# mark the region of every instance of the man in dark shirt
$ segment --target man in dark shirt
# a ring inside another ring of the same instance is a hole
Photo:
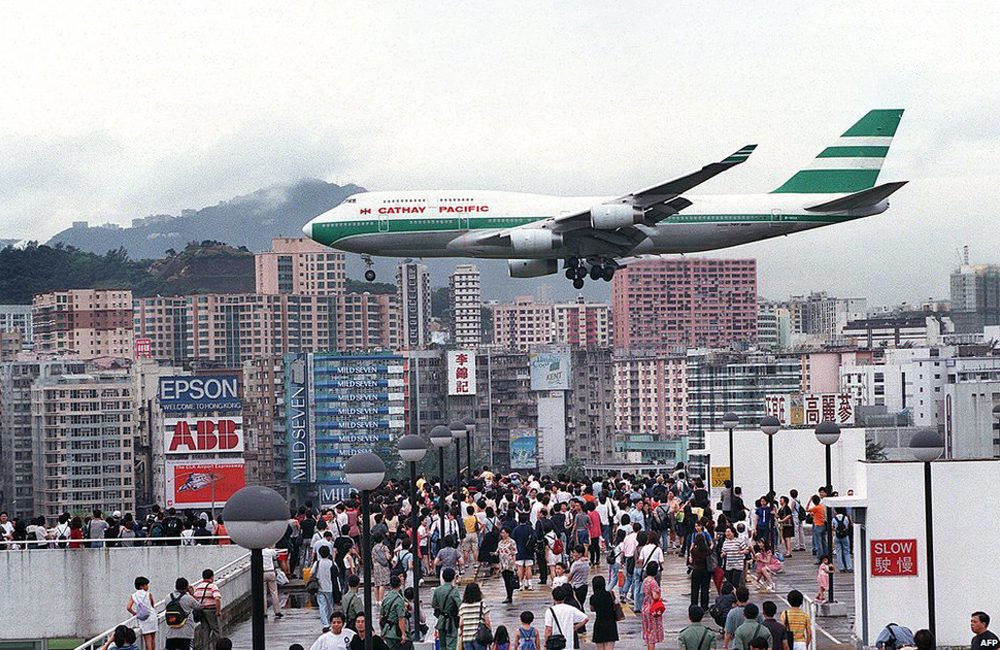
[[[767,627],[771,634],[772,641],[774,645],[772,650],[792,650],[788,646],[788,642],[785,632],[785,626],[775,618],[777,611],[776,603],[769,600],[762,603],[762,611],[764,616],[763,625]]]
[[[978,611],[971,614],[970,628],[975,635],[972,640],[971,645],[971,650],[998,650],[1000,643],[996,634],[988,630],[990,619],[989,615],[982,611]]]
[[[530,524],[528,513],[522,512],[519,516],[519,524],[514,529],[511,535],[515,541],[517,547],[516,560],[519,581],[522,589],[532,589],[531,580],[535,554],[536,540],[533,528]]]

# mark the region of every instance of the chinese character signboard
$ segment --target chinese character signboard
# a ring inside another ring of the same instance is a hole
[[[561,350],[552,352],[537,352],[529,355],[530,365],[530,386],[532,391],[552,391],[569,390],[570,360],[570,354],[568,350]]]
[[[476,395],[476,359],[474,351],[453,350],[447,352],[447,366],[449,395]]]
[[[717,467],[713,466],[711,469],[711,488],[725,488],[725,481],[732,479],[731,478],[731,468],[727,466],[721,466]]]
[[[917,576],[917,544],[916,539],[888,539],[886,540],[871,540],[870,546],[871,550],[871,577],[906,576]]]
[[[777,418],[782,426],[808,426],[813,427],[824,421],[832,421],[842,425],[851,425],[855,424],[854,403],[850,394],[796,394],[770,395],[765,396],[765,410],[766,414]]]
[[[150,338],[143,337],[135,338],[135,353],[136,359],[145,358],[152,358],[152,342]]]
[[[184,413],[206,413],[216,411],[242,411],[242,403],[239,396],[237,376],[173,376],[160,378],[158,397],[163,412]]]

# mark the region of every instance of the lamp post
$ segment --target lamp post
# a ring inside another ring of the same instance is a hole
[[[815,435],[818,441],[825,446],[826,484],[827,495],[831,497],[833,492],[832,483],[832,471],[831,446],[839,440],[840,434],[840,428],[837,423],[830,421],[823,421],[815,428]],[[825,520],[827,552],[830,559],[833,564],[833,529],[830,509]],[[829,576],[829,602],[835,602],[834,591],[834,576],[832,572]]]
[[[227,531],[233,543],[250,550],[251,554],[252,638],[252,650],[265,650],[264,622],[265,616],[263,562],[262,549],[272,546],[279,541],[287,529],[289,508],[287,502],[278,492],[263,486],[248,486],[239,490],[229,498],[223,510]]]
[[[933,534],[932,485],[931,463],[940,458],[944,450],[944,442],[936,432],[926,430],[917,433],[911,440],[910,447],[916,459],[924,464],[925,531],[926,537],[927,570],[928,628],[936,640],[935,591],[935,580]],[[998,413],[995,406],[994,413]]]
[[[419,524],[419,508],[417,503],[418,493],[416,482],[416,464],[424,458],[428,450],[428,446],[424,439],[416,435],[406,435],[401,438],[398,444],[398,448],[401,458],[410,465],[411,489],[411,526],[412,552],[410,556],[414,558],[413,585],[413,628],[415,636],[419,635],[420,625],[420,604],[419,587],[421,576],[421,564],[417,559],[419,548],[418,530]]]
[[[365,650],[372,650],[373,646],[372,636],[374,628],[372,616],[372,571],[370,506],[369,504],[370,492],[381,484],[385,475],[385,464],[379,456],[369,451],[351,457],[344,466],[344,475],[349,484],[361,493],[362,509],[362,555],[365,588],[364,611],[367,631],[365,637]]]
[[[476,421],[472,416],[468,416],[462,420],[466,427],[467,435],[467,445],[466,450],[468,479],[470,483],[473,477],[472,462],[472,448],[474,440],[474,436],[476,429]]]
[[[765,416],[760,423],[761,430],[767,435],[768,443],[769,492],[772,499],[775,492],[774,481],[773,437],[780,429],[780,422],[775,416]],[[827,480],[829,481],[829,475]]]
[[[452,443],[452,434],[448,427],[441,425],[433,427],[429,435],[430,440],[433,445],[438,448],[439,456],[440,483],[439,500],[438,504],[440,519],[439,546],[443,541],[445,534],[445,525],[446,521],[445,514],[444,485],[444,448],[448,446]]]
[[[461,452],[460,454],[461,441],[468,436],[468,431],[464,422],[460,420],[456,420],[450,423],[448,427],[452,436],[456,442],[456,492],[459,492],[461,488]]]
[[[723,417],[722,422],[724,427],[728,430],[729,446],[729,458],[730,480],[734,488],[736,487],[734,468],[734,439],[733,435],[734,429],[739,425],[739,417],[733,412],[727,412]]]

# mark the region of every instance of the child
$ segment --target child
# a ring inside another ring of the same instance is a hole
[[[494,634],[494,642],[490,649],[491,650],[510,650],[510,639],[506,626],[498,625]]]
[[[825,555],[820,558],[820,564],[818,568],[817,577],[818,590],[816,598],[816,602],[823,603],[826,599],[825,593],[829,587],[829,577],[833,572],[833,568],[830,562],[829,556]]]
[[[567,584],[569,579],[566,573],[566,564],[559,562],[554,565],[554,576],[552,582],[552,588],[553,590],[560,585]]]
[[[528,611],[523,611],[520,615],[520,620],[521,624],[515,633],[513,646],[514,650],[540,650],[541,645],[537,629],[532,626],[534,616],[532,612]]]

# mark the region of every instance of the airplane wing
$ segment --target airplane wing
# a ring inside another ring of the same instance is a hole
[[[613,199],[607,204],[629,204],[643,212],[647,225],[653,225],[691,205],[690,201],[679,196],[721,173],[745,161],[757,146],[753,143],[743,147],[720,161],[709,164],[699,170],[664,183]],[[564,232],[591,227],[590,210],[585,210],[574,213],[551,218],[551,224],[542,224],[532,226],[551,229],[557,232]]]

